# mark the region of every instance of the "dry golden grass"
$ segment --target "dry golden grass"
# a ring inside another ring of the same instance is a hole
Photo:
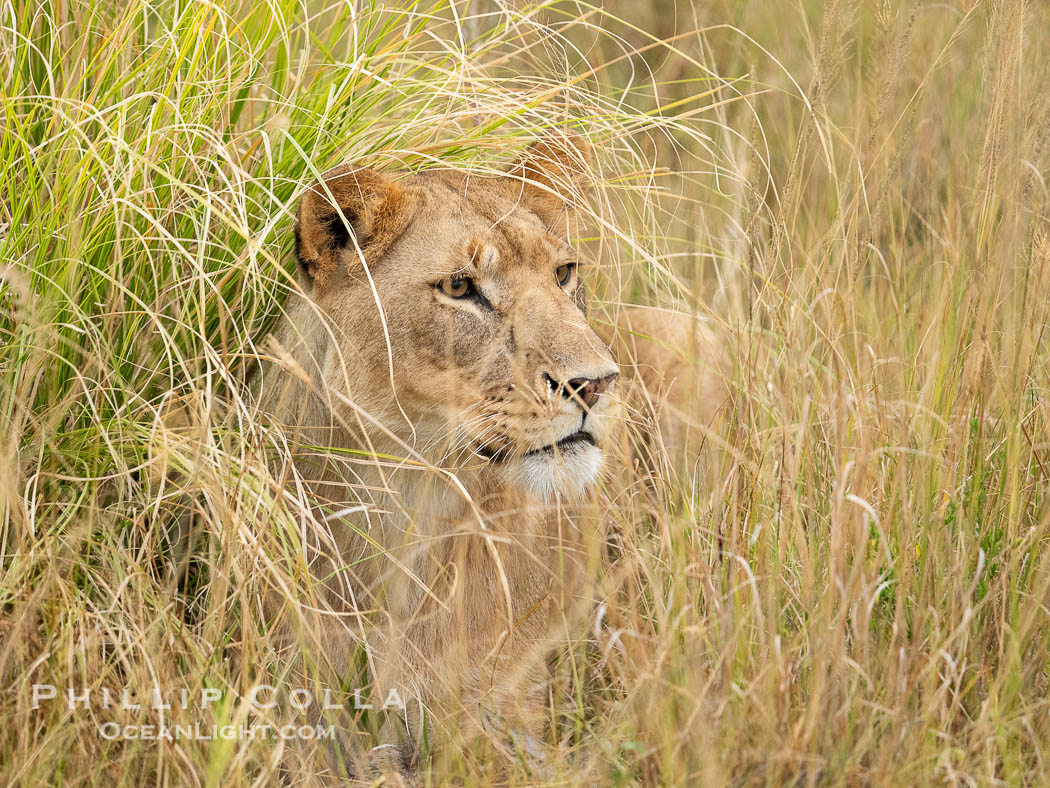
[[[266,454],[288,449],[256,426],[238,378],[293,284],[289,208],[318,171],[349,157],[397,167],[498,165],[546,127],[572,125],[596,144],[602,173],[582,254],[595,262],[596,321],[610,321],[621,304],[650,304],[708,315],[729,337],[731,404],[705,442],[703,461],[661,456],[655,479],[609,476],[598,502],[610,538],[592,605],[554,661],[549,740],[575,759],[561,783],[704,785],[1042,785],[1050,781],[1050,507],[1050,183],[1050,12],[1042,2],[688,3],[417,4],[388,9],[350,4],[117,2],[0,2],[3,133],[0,148],[0,781],[6,784],[263,785],[275,783],[283,751],[275,741],[107,741],[97,730],[110,711],[32,703],[32,687],[222,689],[205,722],[248,721],[250,688],[284,671],[255,600],[261,584],[278,584],[308,602],[311,582],[293,570],[305,498],[267,475]],[[421,764],[426,780],[485,782],[485,763],[469,753],[439,753]],[[116,714],[138,724],[198,722],[199,709]],[[171,545],[171,526],[193,524],[187,544]]]

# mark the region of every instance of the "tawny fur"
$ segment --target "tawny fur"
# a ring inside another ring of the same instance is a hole
[[[256,376],[261,406],[291,444],[365,450],[382,459],[341,462],[300,449],[293,461],[315,503],[315,519],[330,526],[334,544],[305,557],[315,578],[322,578],[327,614],[310,612],[273,594],[266,607],[288,632],[312,633],[337,675],[346,675],[354,652],[366,639],[378,693],[395,686],[418,701],[384,733],[392,745],[419,735],[423,707],[432,745],[489,735],[498,749],[523,755],[539,770],[546,759],[542,743],[547,677],[544,657],[580,595],[579,581],[594,571],[597,541],[580,500],[594,486],[602,454],[585,443],[565,453],[526,454],[584,427],[601,447],[620,419],[614,389],[606,390],[591,407],[548,385],[548,380],[611,379],[617,369],[608,347],[587,325],[585,295],[578,271],[564,287],[555,278],[560,265],[574,262],[568,206],[582,198],[590,152],[580,141],[562,138],[537,144],[505,177],[482,178],[460,172],[434,171],[394,180],[372,170],[344,167],[331,172],[301,200],[297,229],[305,293],[291,299],[275,336],[275,359]],[[471,275],[484,298],[459,302],[444,295],[439,282],[455,273]],[[670,362],[656,351],[634,348],[663,368]],[[368,625],[340,613],[372,611]],[[334,511],[366,508],[334,519]]]

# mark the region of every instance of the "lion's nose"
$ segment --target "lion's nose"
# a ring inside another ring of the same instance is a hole
[[[573,378],[564,383],[557,381],[548,374],[545,377],[550,387],[558,391],[564,398],[581,403],[588,409],[596,404],[601,394],[605,392],[618,376],[618,371],[599,378]]]

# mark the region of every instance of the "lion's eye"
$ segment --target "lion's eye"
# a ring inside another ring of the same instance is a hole
[[[564,287],[569,283],[572,277],[573,270],[575,266],[572,264],[563,264],[558,267],[555,272],[556,278],[560,286]]]
[[[453,298],[463,298],[472,292],[473,288],[473,282],[470,278],[464,277],[453,277],[443,280],[440,284],[440,289],[446,295]]]

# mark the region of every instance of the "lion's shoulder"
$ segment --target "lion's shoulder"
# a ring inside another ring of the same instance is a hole
[[[632,307],[622,310],[606,334],[625,378],[623,396],[629,421],[642,426],[649,434],[647,443],[660,442],[670,455],[695,458],[706,440],[728,412],[730,387],[727,379],[728,349],[725,331],[708,319],[672,310],[644,307]]]

